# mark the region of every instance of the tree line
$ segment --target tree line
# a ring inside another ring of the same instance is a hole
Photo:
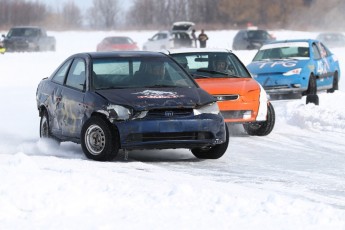
[[[291,29],[313,29],[313,28],[334,30],[343,28],[342,22],[344,19],[345,1],[341,0],[220,0],[132,0],[133,4],[126,10],[121,7],[124,0],[93,0],[92,6],[84,11],[72,0],[62,3],[59,9],[54,9],[38,0],[0,0],[0,29],[16,25],[40,25],[52,30],[87,29],[101,29],[105,30],[122,29],[158,29],[170,27],[174,21],[191,21],[206,29],[228,29],[242,27],[250,23],[261,27]]]

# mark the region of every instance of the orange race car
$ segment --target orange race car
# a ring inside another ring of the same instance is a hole
[[[164,52],[171,56],[190,73],[199,85],[209,93],[216,96],[220,110],[226,122],[231,123],[242,123],[245,130],[249,135],[265,136],[269,134],[273,129],[275,122],[275,112],[273,106],[269,101],[268,97],[265,91],[257,81],[253,79],[243,63],[239,59],[235,54],[228,50],[224,49],[195,49],[176,49],[168,50]]]

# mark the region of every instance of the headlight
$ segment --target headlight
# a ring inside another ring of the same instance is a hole
[[[301,73],[302,69],[303,68],[296,68],[298,69],[294,69],[284,73],[283,75],[286,76],[297,75]]]
[[[194,115],[207,114],[219,114],[219,108],[217,103],[215,102],[210,104],[209,104],[201,107],[197,109],[194,109]]]
[[[118,105],[110,105],[107,107],[108,115],[109,119],[112,120],[127,120],[131,117],[132,113],[133,112],[129,109],[125,107]]]

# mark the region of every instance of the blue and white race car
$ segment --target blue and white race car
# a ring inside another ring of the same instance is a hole
[[[336,56],[323,44],[319,41],[310,39],[302,39],[298,40],[292,40],[276,41],[263,45],[258,51],[252,61],[247,67],[255,79],[261,84],[269,95],[286,94],[316,95],[317,91],[326,90],[329,92],[333,92],[338,89],[338,84],[340,76],[340,71],[339,62]]]

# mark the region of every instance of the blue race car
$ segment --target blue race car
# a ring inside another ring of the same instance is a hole
[[[293,40],[275,41],[264,45],[259,49],[251,63],[247,67],[255,79],[261,84],[268,94],[273,95],[285,94],[310,95],[316,95],[317,91],[326,90],[331,93],[338,89],[338,85],[340,76],[340,71],[339,62],[336,56],[323,44],[319,41],[310,39],[302,39],[298,40]]]
[[[40,137],[53,139],[59,142],[64,141],[70,141],[80,143],[85,154],[88,158],[101,161],[111,160],[117,156],[118,150],[188,148],[197,158],[208,159],[216,159],[221,157],[227,150],[229,139],[229,133],[226,125],[221,115],[215,98],[199,87],[196,83],[181,66],[169,56],[158,53],[138,51],[118,52],[82,53],[73,55],[65,60],[50,77],[42,80],[38,85],[36,96],[40,119]]]

